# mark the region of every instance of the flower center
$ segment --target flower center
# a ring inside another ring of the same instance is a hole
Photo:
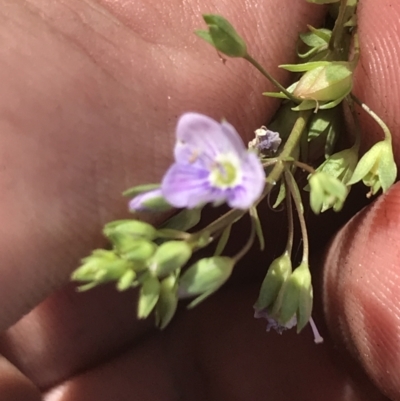
[[[213,164],[210,170],[210,181],[213,186],[224,189],[232,187],[237,185],[240,180],[239,168],[238,162],[235,157],[230,156],[226,155],[222,156],[222,154]]]

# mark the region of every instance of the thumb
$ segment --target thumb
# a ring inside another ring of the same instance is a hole
[[[396,184],[388,193],[380,197],[375,203],[358,214],[339,233],[334,240],[326,257],[324,276],[324,305],[328,323],[333,335],[343,341],[352,354],[357,358],[367,373],[379,388],[393,400],[400,400],[400,378],[398,374],[400,367],[400,256],[398,245],[400,241],[400,184]]]
[[[387,193],[357,215],[337,234],[326,256],[324,271],[324,306],[328,324],[334,336],[344,342],[349,350],[359,361],[368,374],[378,387],[393,400],[400,400],[400,309],[400,252],[398,246],[400,242],[400,184],[397,184]],[[359,5],[359,31],[361,50],[361,58],[356,74],[355,93],[383,118],[391,130],[393,136],[395,157],[400,160],[399,136],[400,132],[397,111],[399,105],[400,81],[397,73],[400,45],[393,42],[393,27],[398,25],[400,14],[400,4],[387,0],[380,1],[366,0]],[[361,120],[365,143],[370,145],[383,138],[382,132],[369,117]]]

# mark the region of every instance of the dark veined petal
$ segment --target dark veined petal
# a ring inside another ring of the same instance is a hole
[[[164,177],[161,186],[163,197],[173,206],[179,208],[192,208],[221,199],[221,195],[220,191],[214,191],[209,182],[209,171],[191,166],[193,165],[175,163],[169,168]]]
[[[208,165],[207,161],[213,161],[217,155],[227,153],[234,153],[241,155],[246,151],[245,147],[239,135],[233,126],[226,122],[220,123],[207,116],[197,113],[185,113],[178,121],[176,133],[177,137],[177,142],[174,153],[176,162],[194,164],[199,158],[203,165]]]

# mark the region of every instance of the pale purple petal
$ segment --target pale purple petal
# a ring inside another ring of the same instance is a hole
[[[211,161],[218,155],[222,153],[234,153],[240,155],[245,151],[244,145],[234,127],[227,123],[219,123],[209,117],[196,113],[186,113],[179,119],[176,132],[177,136],[177,142],[174,153],[175,159],[178,163],[193,163],[199,159],[204,164],[208,164],[208,160]]]
[[[260,150],[268,150],[272,152],[276,152],[280,145],[282,141],[278,132],[275,132],[270,130],[266,130],[264,134],[259,136],[258,139],[259,141],[257,147]]]
[[[129,209],[133,211],[141,211],[148,210],[148,208],[143,204],[151,199],[163,197],[162,196],[161,188],[145,192],[134,197],[129,203]]]
[[[273,329],[280,334],[284,331],[288,329],[290,329],[297,325],[297,320],[295,315],[284,325],[282,325],[275,320],[268,312],[266,308],[261,310],[255,309],[254,317],[257,318],[263,318],[267,320],[267,326],[266,331],[268,332],[272,329]]]
[[[241,167],[242,175],[242,180],[241,184],[230,190],[227,200],[228,205],[233,208],[244,209],[249,209],[261,195],[265,185],[265,173],[257,156],[253,153],[247,153],[243,158]]]
[[[173,206],[179,208],[192,208],[221,199],[221,191],[216,191],[210,187],[209,180],[209,171],[202,169],[196,168],[190,165],[176,163],[170,167],[163,179],[161,186],[164,198]]]

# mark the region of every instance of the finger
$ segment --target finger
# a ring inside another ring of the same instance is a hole
[[[0,330],[10,325],[56,288],[67,281],[78,260],[91,249],[103,245],[99,233],[104,222],[126,215],[126,203],[119,195],[128,185],[159,180],[170,159],[174,128],[177,115],[183,110],[194,109],[220,118],[224,116],[237,125],[245,137],[274,111],[266,108],[274,103],[261,98],[259,93],[268,87],[264,79],[241,61],[222,64],[214,51],[190,34],[201,22],[196,3],[190,8],[181,7],[179,1],[163,3],[165,8],[155,7],[158,14],[145,7],[123,11],[132,24],[128,25],[116,9],[123,2],[104,2],[97,4],[75,0],[55,2],[32,0],[28,2],[7,2],[1,11],[1,32],[7,45],[0,50],[0,78],[3,83],[3,95],[0,100],[1,128],[0,160],[7,166],[0,171],[0,185],[3,189],[0,206],[0,247],[2,257],[0,291]],[[260,4],[256,1],[221,4],[216,10],[232,18],[249,38],[253,36],[252,51],[279,78],[284,76],[276,67],[281,61],[288,61],[287,54],[292,54],[294,40],[299,29],[318,18],[312,6],[304,2],[270,1]],[[159,31],[153,18],[163,22]],[[263,23],[255,25],[261,15]]]
[[[398,110],[400,103],[400,78],[397,67],[400,60],[400,43],[393,35],[393,27],[397,26],[400,15],[400,3],[385,0],[378,2],[371,0],[359,1],[359,34],[361,50],[361,55],[355,76],[355,94],[372,108],[385,122],[391,130],[394,138],[394,148],[395,154],[399,159],[400,153],[400,122]],[[382,129],[364,112],[360,110],[360,115],[362,127],[362,139],[366,148],[379,140],[383,139]]]
[[[276,333],[265,333],[265,323],[254,320],[251,306],[258,288],[240,286],[240,289],[230,289],[216,294],[195,309],[181,314],[169,329],[149,339],[138,348],[133,348],[100,366],[71,379],[49,392],[46,401],[77,401],[91,399],[102,401],[112,399],[118,401],[129,400],[133,393],[138,399],[155,400],[183,399],[194,401],[208,399],[217,399],[243,401],[269,398],[278,401],[287,401],[298,399],[335,401],[345,399],[356,401],[384,401],[384,397],[362,376],[351,373],[352,364],[338,357],[338,353],[325,344],[316,346],[313,342],[311,333],[308,328],[300,336],[293,332],[286,332],[280,336]]]
[[[329,326],[338,338],[345,342],[378,386],[393,399],[400,399],[400,384],[397,373],[399,366],[399,341],[397,333],[398,307],[399,302],[397,288],[399,284],[398,266],[399,260],[396,243],[399,238],[398,205],[399,187],[397,184],[388,194],[382,196],[371,206],[355,217],[338,235],[330,248],[325,265],[325,304]],[[361,54],[360,64],[357,70],[355,88],[358,96],[367,103],[386,121],[393,134],[395,155],[399,161],[400,128],[397,110],[399,106],[400,80],[397,73],[400,46],[398,41],[393,41],[393,28],[397,23],[400,13],[400,5],[386,0],[381,2],[367,1],[360,2],[359,15]],[[362,120],[363,128],[363,139],[366,147],[383,138],[382,132],[370,118],[364,116]]]
[[[6,401],[38,401],[42,400],[39,390],[19,371],[4,357],[0,355],[0,399]]]
[[[125,349],[129,345],[134,344],[146,334],[154,330],[154,320],[142,321],[136,321],[136,293],[132,291],[118,293],[114,286],[101,287],[85,293],[77,293],[72,285],[49,297],[0,336],[0,352],[41,389],[45,389],[56,384],[109,358]]]
[[[400,382],[398,374],[400,367],[400,343],[399,330],[400,280],[398,244],[400,240],[400,186],[396,185],[393,189],[381,197],[371,206],[359,213],[336,237],[328,253],[325,265],[325,277],[324,282],[325,294],[324,299],[328,322],[333,333],[344,342],[379,387],[393,400],[400,399]]]

